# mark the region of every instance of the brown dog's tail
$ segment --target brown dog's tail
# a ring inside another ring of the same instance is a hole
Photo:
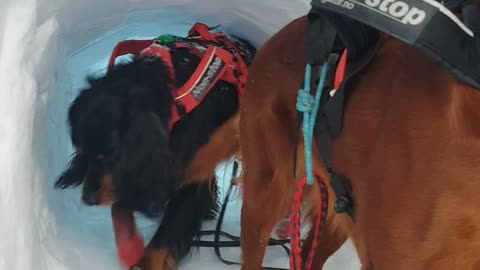
[[[239,149],[239,133],[238,129],[239,115],[237,114],[218,129],[214,133],[210,138],[207,144],[206,144],[199,149],[192,160],[187,169],[186,177],[182,185],[183,186],[190,184],[194,182],[203,181],[214,178],[215,169],[220,163],[229,159],[238,153]]]

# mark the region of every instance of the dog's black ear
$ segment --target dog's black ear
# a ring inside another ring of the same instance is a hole
[[[87,172],[87,161],[83,158],[76,155],[70,162],[67,169],[59,176],[54,185],[54,189],[65,189],[71,187],[76,187],[82,184]]]
[[[178,175],[169,145],[168,131],[165,124],[156,113],[133,105],[129,109],[128,126],[121,145],[122,149],[118,168],[114,177],[113,176],[115,193],[123,203],[136,210],[144,213],[150,215],[155,211],[160,209],[168,198],[174,191],[177,183]]]
[[[86,158],[81,156],[77,153],[75,153],[64,172],[58,177],[54,185],[54,189],[65,189],[71,187],[77,187],[82,184],[86,176],[87,172],[88,166]],[[78,128],[79,116],[83,113],[82,110],[89,98],[91,91],[87,90],[82,90],[79,95],[70,105],[68,112],[68,124],[70,131],[70,135],[72,144],[76,147],[78,146]]]
[[[79,123],[81,116],[86,114],[85,108],[91,101],[92,95],[93,93],[91,89],[82,89],[79,94],[72,102],[68,110],[68,115],[67,120],[69,128],[70,133],[71,141],[74,146],[78,146],[79,142],[78,134],[79,130]]]

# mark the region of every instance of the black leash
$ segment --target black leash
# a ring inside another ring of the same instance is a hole
[[[192,246],[197,247],[207,247],[214,248],[215,253],[218,259],[222,262],[228,265],[241,265],[241,263],[228,260],[223,258],[220,251],[220,248],[227,247],[240,247],[240,237],[222,231],[222,226],[228,202],[232,193],[234,184],[231,182],[224,200],[220,211],[215,230],[207,230],[199,232],[200,233],[196,235],[200,238],[203,236],[214,235],[214,241],[198,240],[192,240]],[[270,238],[267,246],[281,246],[289,257],[290,252],[290,248],[285,245],[289,244],[290,240],[281,240]],[[238,161],[234,161],[232,172],[232,180],[237,174],[239,165]],[[270,270],[288,270],[288,268],[262,267],[263,269]],[[220,241],[221,236],[231,240],[224,241]]]

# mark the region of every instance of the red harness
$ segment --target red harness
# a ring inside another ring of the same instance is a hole
[[[207,25],[200,23],[196,23],[189,32],[187,38],[182,41],[162,42],[157,39],[143,40],[126,40],[118,43],[115,47],[109,60],[108,71],[112,70],[117,57],[127,54],[131,54],[142,57],[153,55],[161,59],[168,67],[171,73],[172,80],[175,81],[175,71],[172,63],[171,54],[171,49],[176,49],[185,48],[202,59],[200,63],[188,81],[182,86],[171,91],[175,101],[172,106],[169,126],[169,130],[181,119],[184,114],[188,114],[198,106],[213,87],[218,80],[223,80],[234,85],[237,89],[240,101],[243,95],[243,91],[247,78],[248,72],[247,67],[241,57],[241,53],[237,47],[227,36],[222,33],[211,33]]]

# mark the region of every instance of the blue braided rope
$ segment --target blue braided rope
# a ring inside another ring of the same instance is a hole
[[[320,73],[320,78],[315,97],[310,94],[311,68],[311,64],[307,64],[305,69],[304,88],[299,90],[298,93],[296,107],[298,111],[303,112],[303,125],[302,130],[304,142],[305,168],[308,186],[313,184],[312,155],[312,146],[314,127],[318,110],[320,106],[320,102],[323,90],[328,67],[326,63],[322,66]]]

